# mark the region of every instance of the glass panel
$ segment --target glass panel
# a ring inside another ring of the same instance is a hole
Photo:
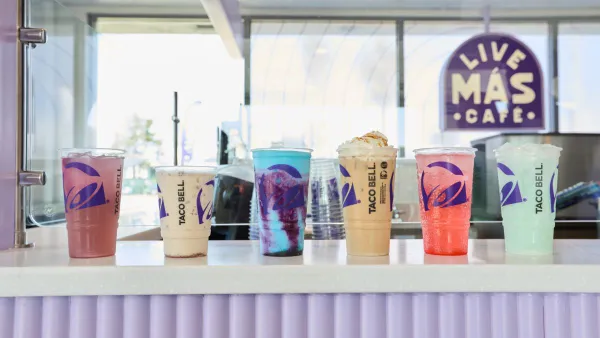
[[[120,224],[124,225],[145,224],[159,224],[153,166],[174,164],[174,158],[174,93],[177,92],[178,115],[181,119],[177,144],[179,164],[194,165],[215,165],[217,157],[217,129],[228,121],[239,123],[239,113],[243,98],[243,60],[232,59],[228,54],[220,38],[205,19],[164,19],[100,18],[97,23],[98,30],[98,143],[113,147],[126,148],[127,154]]]
[[[558,48],[558,84],[559,100],[558,104],[559,114],[559,126],[560,132],[569,133],[600,133],[600,115],[597,110],[600,105],[600,98],[598,94],[600,90],[600,84],[597,80],[600,76],[600,68],[596,66],[600,55],[600,49],[596,46],[600,45],[600,23],[563,23],[559,25]]]
[[[179,144],[184,136],[187,155],[184,164],[216,164],[217,150],[217,127],[221,127],[224,121],[238,121],[243,95],[243,60],[234,60],[229,57],[220,38],[205,19],[98,19],[99,32],[74,18],[70,12],[55,2],[39,2],[33,9],[33,13],[44,13],[31,24],[48,29],[48,43],[34,50],[34,117],[32,167],[48,172],[48,184],[42,188],[32,188],[31,218],[35,223],[64,222],[62,183],[57,149],[63,147],[114,147],[127,149],[120,222],[121,226],[159,224],[153,166],[174,164],[174,92],[178,92],[178,105],[181,118]]]
[[[305,21],[281,20],[265,21],[252,21],[251,54],[251,93],[250,144],[253,148],[270,146],[271,142],[283,142],[286,146],[314,148],[313,157],[335,157],[337,145],[346,140],[375,128],[390,136],[391,142],[395,145],[399,143],[397,100],[397,61],[396,26],[394,21]]]
[[[31,156],[30,161],[32,170],[44,170],[47,175],[47,184],[42,187],[32,187],[30,193],[29,217],[28,222],[37,225],[46,225],[64,222],[64,210],[61,173],[58,149],[65,147],[93,147],[98,145],[96,138],[97,126],[95,122],[96,90],[96,81],[93,57],[96,52],[95,33],[83,22],[78,19],[67,9],[55,1],[47,0],[31,0],[31,26],[45,28],[48,35],[47,43],[39,46],[32,51],[31,61],[32,81],[32,117],[29,136]]]

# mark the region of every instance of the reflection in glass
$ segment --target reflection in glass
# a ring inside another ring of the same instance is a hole
[[[560,23],[559,27],[558,44],[558,71],[559,77],[558,86],[559,100],[558,104],[559,114],[559,131],[575,133],[600,133],[600,114],[598,114],[600,84],[597,80],[600,76],[600,68],[596,66],[600,55],[600,23]]]
[[[252,24],[251,55],[251,117],[250,146],[255,147],[269,147],[273,141],[284,142],[285,146],[314,148],[313,158],[336,157],[336,147],[345,140],[376,128],[391,137],[391,143],[397,144],[397,72],[395,23],[391,21],[334,21],[254,20]]]
[[[439,83],[444,65],[451,53],[462,43],[474,35],[483,33],[483,23],[463,21],[458,22],[446,21],[433,22],[429,21],[407,21],[404,26],[405,98],[404,125],[406,154],[410,155],[415,148],[439,145],[469,145],[472,140],[489,136],[497,133],[482,131],[448,132],[440,131],[440,108],[441,88]],[[491,32],[500,32],[513,35],[528,45],[536,55],[545,74],[549,71],[548,28],[546,23],[501,23],[491,22]],[[545,107],[549,107],[550,96],[546,94],[546,102]],[[546,75],[546,89],[552,83]]]

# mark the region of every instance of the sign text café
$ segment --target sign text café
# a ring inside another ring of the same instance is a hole
[[[544,96],[542,72],[537,58],[527,46],[512,36],[495,33],[487,33],[472,37],[457,48],[447,61],[444,71],[442,120],[444,130],[489,129],[520,129],[535,130],[544,129]]]

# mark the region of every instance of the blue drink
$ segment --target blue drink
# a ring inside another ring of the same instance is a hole
[[[260,249],[263,254],[269,256],[297,256],[302,254],[304,245],[304,231],[306,223],[308,189],[309,183],[310,161],[312,150],[308,149],[275,148],[253,149],[255,177],[255,186],[258,202]]]

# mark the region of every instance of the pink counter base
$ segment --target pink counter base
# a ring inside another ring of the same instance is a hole
[[[269,338],[588,338],[600,337],[598,321],[600,313],[600,294],[550,293],[405,293],[401,294],[319,294],[195,295],[111,296],[34,297],[0,298],[0,338]]]

